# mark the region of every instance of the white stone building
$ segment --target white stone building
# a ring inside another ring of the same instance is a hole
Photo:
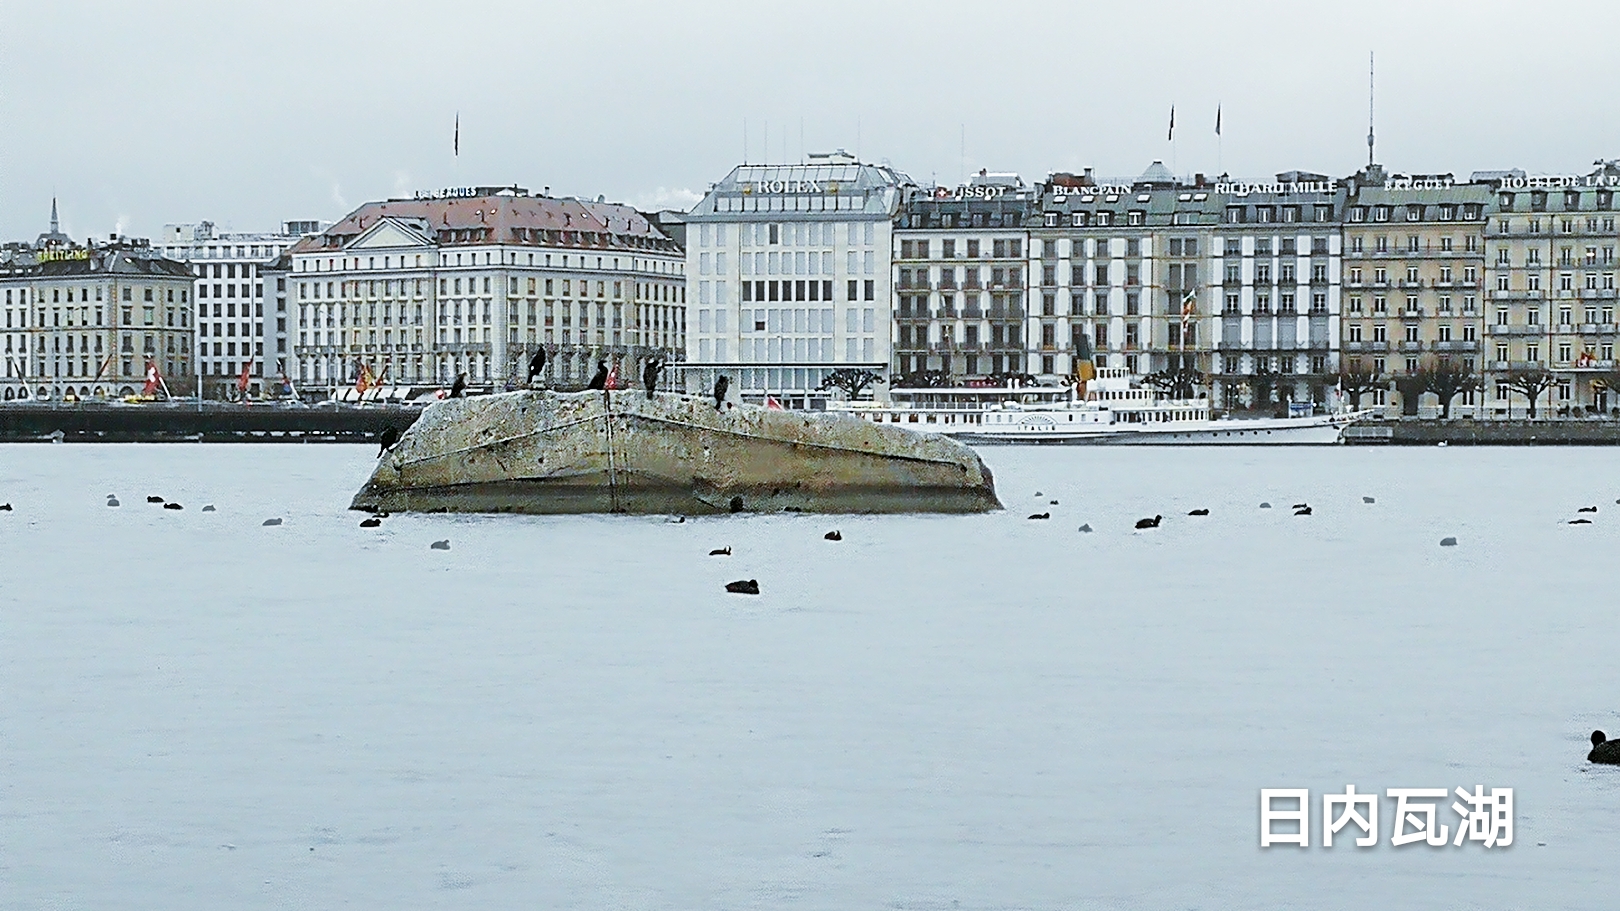
[[[159,248],[167,258],[187,263],[195,275],[197,382],[205,398],[235,398],[242,367],[248,366],[250,395],[258,398],[269,384],[277,385],[288,354],[287,318],[284,296],[278,312],[274,286],[266,288],[262,270],[306,234],[319,232],[330,223],[311,221],[283,222],[281,232],[219,232],[212,222],[164,225]]]
[[[863,164],[842,151],[809,156],[809,163],[792,165],[740,165],[714,186],[687,216],[686,273],[695,320],[687,339],[688,387],[707,390],[717,375],[725,374],[744,401],[759,402],[772,395],[788,407],[813,407],[829,395],[816,390],[829,372],[844,367],[888,371],[892,352],[891,238],[893,221],[911,179],[886,165]]]
[[[359,373],[367,368],[382,386],[448,385],[462,373],[470,385],[499,387],[525,381],[527,363],[539,347],[549,354],[543,381],[563,388],[582,386],[601,362],[618,367],[623,381],[639,383],[641,364],[650,357],[673,362],[684,356],[685,308],[684,258],[680,247],[631,206],[530,194],[526,189],[481,187],[442,191],[427,197],[366,203],[320,234],[304,238],[289,251],[288,296],[296,324],[291,328],[295,381],[308,388],[351,389]]]

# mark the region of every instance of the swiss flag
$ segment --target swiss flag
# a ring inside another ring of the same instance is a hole
[[[767,396],[766,406],[768,410],[783,410],[782,405],[773,397],[775,396]]]
[[[148,360],[146,364],[146,379],[142,394],[147,395],[153,394],[158,390],[161,379],[158,370],[154,361]]]
[[[240,393],[246,393],[249,387],[251,362],[244,362],[242,370],[237,382],[238,388]]]

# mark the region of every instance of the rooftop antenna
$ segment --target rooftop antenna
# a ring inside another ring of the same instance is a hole
[[[748,134],[747,117],[743,118],[743,164],[748,165]]]
[[[959,156],[959,185],[965,185],[966,181],[965,172],[965,121],[961,125]]]
[[[1370,168],[1374,163],[1374,52],[1369,51],[1369,131],[1367,136],[1368,156],[1368,164]]]

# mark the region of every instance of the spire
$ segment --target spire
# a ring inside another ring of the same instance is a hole
[[[53,236],[59,234],[59,224],[57,204],[57,199],[53,195],[50,222],[50,232]]]

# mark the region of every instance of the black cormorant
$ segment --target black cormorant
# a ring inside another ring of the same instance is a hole
[[[546,361],[546,353],[544,348],[540,348],[531,359],[528,366],[528,383],[532,386],[535,380],[543,371]]]
[[[725,375],[721,375],[716,380],[713,389],[713,396],[717,411],[722,409],[725,401],[726,395],[729,385],[729,378]]]
[[[453,383],[450,393],[450,398],[459,398],[463,396],[466,388],[466,373],[459,373]]]
[[[589,382],[587,388],[593,390],[605,390],[609,371],[606,363],[599,361],[597,370]]]
[[[1162,517],[1161,515],[1157,515],[1151,519],[1145,518],[1138,520],[1135,524],[1135,529],[1146,529],[1159,527]]]
[[[387,426],[380,433],[378,439],[380,447],[378,455],[379,458],[395,445],[400,440],[400,434],[396,427],[392,426]]]

